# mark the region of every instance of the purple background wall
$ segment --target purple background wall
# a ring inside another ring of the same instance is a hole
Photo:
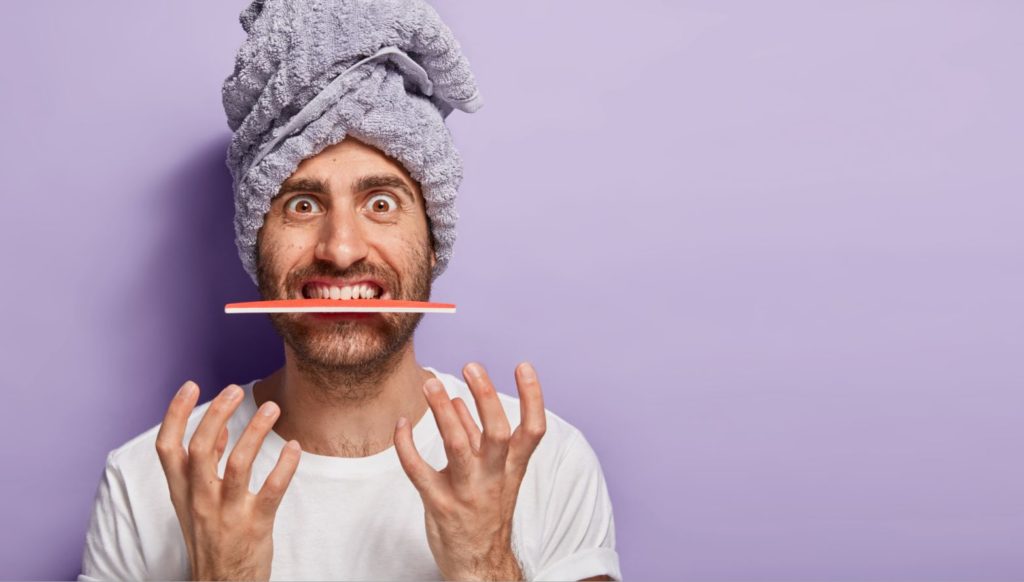
[[[1024,580],[1024,372],[1021,367],[1024,283],[1024,84],[1021,80],[1023,3],[998,1],[864,2],[473,2],[436,2],[465,47],[488,103],[479,113],[449,118],[466,164],[456,256],[433,297],[459,303],[458,316],[427,316],[416,338],[420,362],[450,371],[479,358],[513,395],[512,367],[529,358],[541,372],[548,407],[581,428],[600,455],[613,499],[623,571],[629,579],[750,580]],[[232,246],[230,178],[223,164],[228,135],[219,93],[243,34],[236,17],[247,2],[54,1],[6,4],[0,24],[0,48],[6,56],[0,99],[4,286],[2,445],[0,560],[3,578],[70,578],[77,574],[85,529],[106,452],[158,422],[170,394],[188,377],[199,381],[205,400],[225,385],[263,376],[281,363],[280,341],[261,316],[224,316],[223,303],[257,297]]]

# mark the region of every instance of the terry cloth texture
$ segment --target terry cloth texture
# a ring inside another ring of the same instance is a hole
[[[256,239],[273,198],[301,161],[350,136],[377,148],[400,163],[420,185],[437,257],[433,279],[447,268],[456,236],[456,195],[462,179],[462,162],[444,120],[453,109],[474,113],[483,103],[468,63],[451,31],[432,7],[420,0],[255,0],[240,13],[240,22],[247,35],[236,56],[234,71],[225,81],[221,93],[229,127],[233,132],[226,161],[233,178],[236,244],[244,268],[257,285]]]

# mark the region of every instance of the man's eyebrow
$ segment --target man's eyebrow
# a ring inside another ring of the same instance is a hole
[[[402,178],[393,174],[378,174],[360,177],[352,182],[353,191],[363,191],[383,187],[400,189],[411,200],[415,202],[416,198],[413,192]],[[280,197],[291,192],[299,191],[316,193],[326,195],[331,193],[326,181],[318,178],[296,178],[284,182],[276,196]]]
[[[412,202],[416,203],[416,198],[413,192],[402,178],[394,174],[379,174],[360,177],[353,182],[352,187],[354,191],[363,191],[378,188],[395,188],[401,190]]]
[[[313,192],[326,195],[329,195],[329,189],[325,181],[318,178],[298,178],[296,179],[288,180],[284,182],[276,196],[282,196],[285,194],[296,191]]]

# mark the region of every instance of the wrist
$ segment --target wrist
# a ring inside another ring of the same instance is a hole
[[[497,555],[491,555],[481,560],[474,560],[471,568],[456,572],[444,578],[454,581],[469,581],[492,582],[520,581],[524,580],[523,570],[515,554],[510,549]]]

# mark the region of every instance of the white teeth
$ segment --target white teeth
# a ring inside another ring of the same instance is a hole
[[[312,298],[340,300],[359,299],[368,299],[377,297],[378,291],[375,287],[365,284],[341,287],[331,286],[314,285],[308,288],[308,295]]]

